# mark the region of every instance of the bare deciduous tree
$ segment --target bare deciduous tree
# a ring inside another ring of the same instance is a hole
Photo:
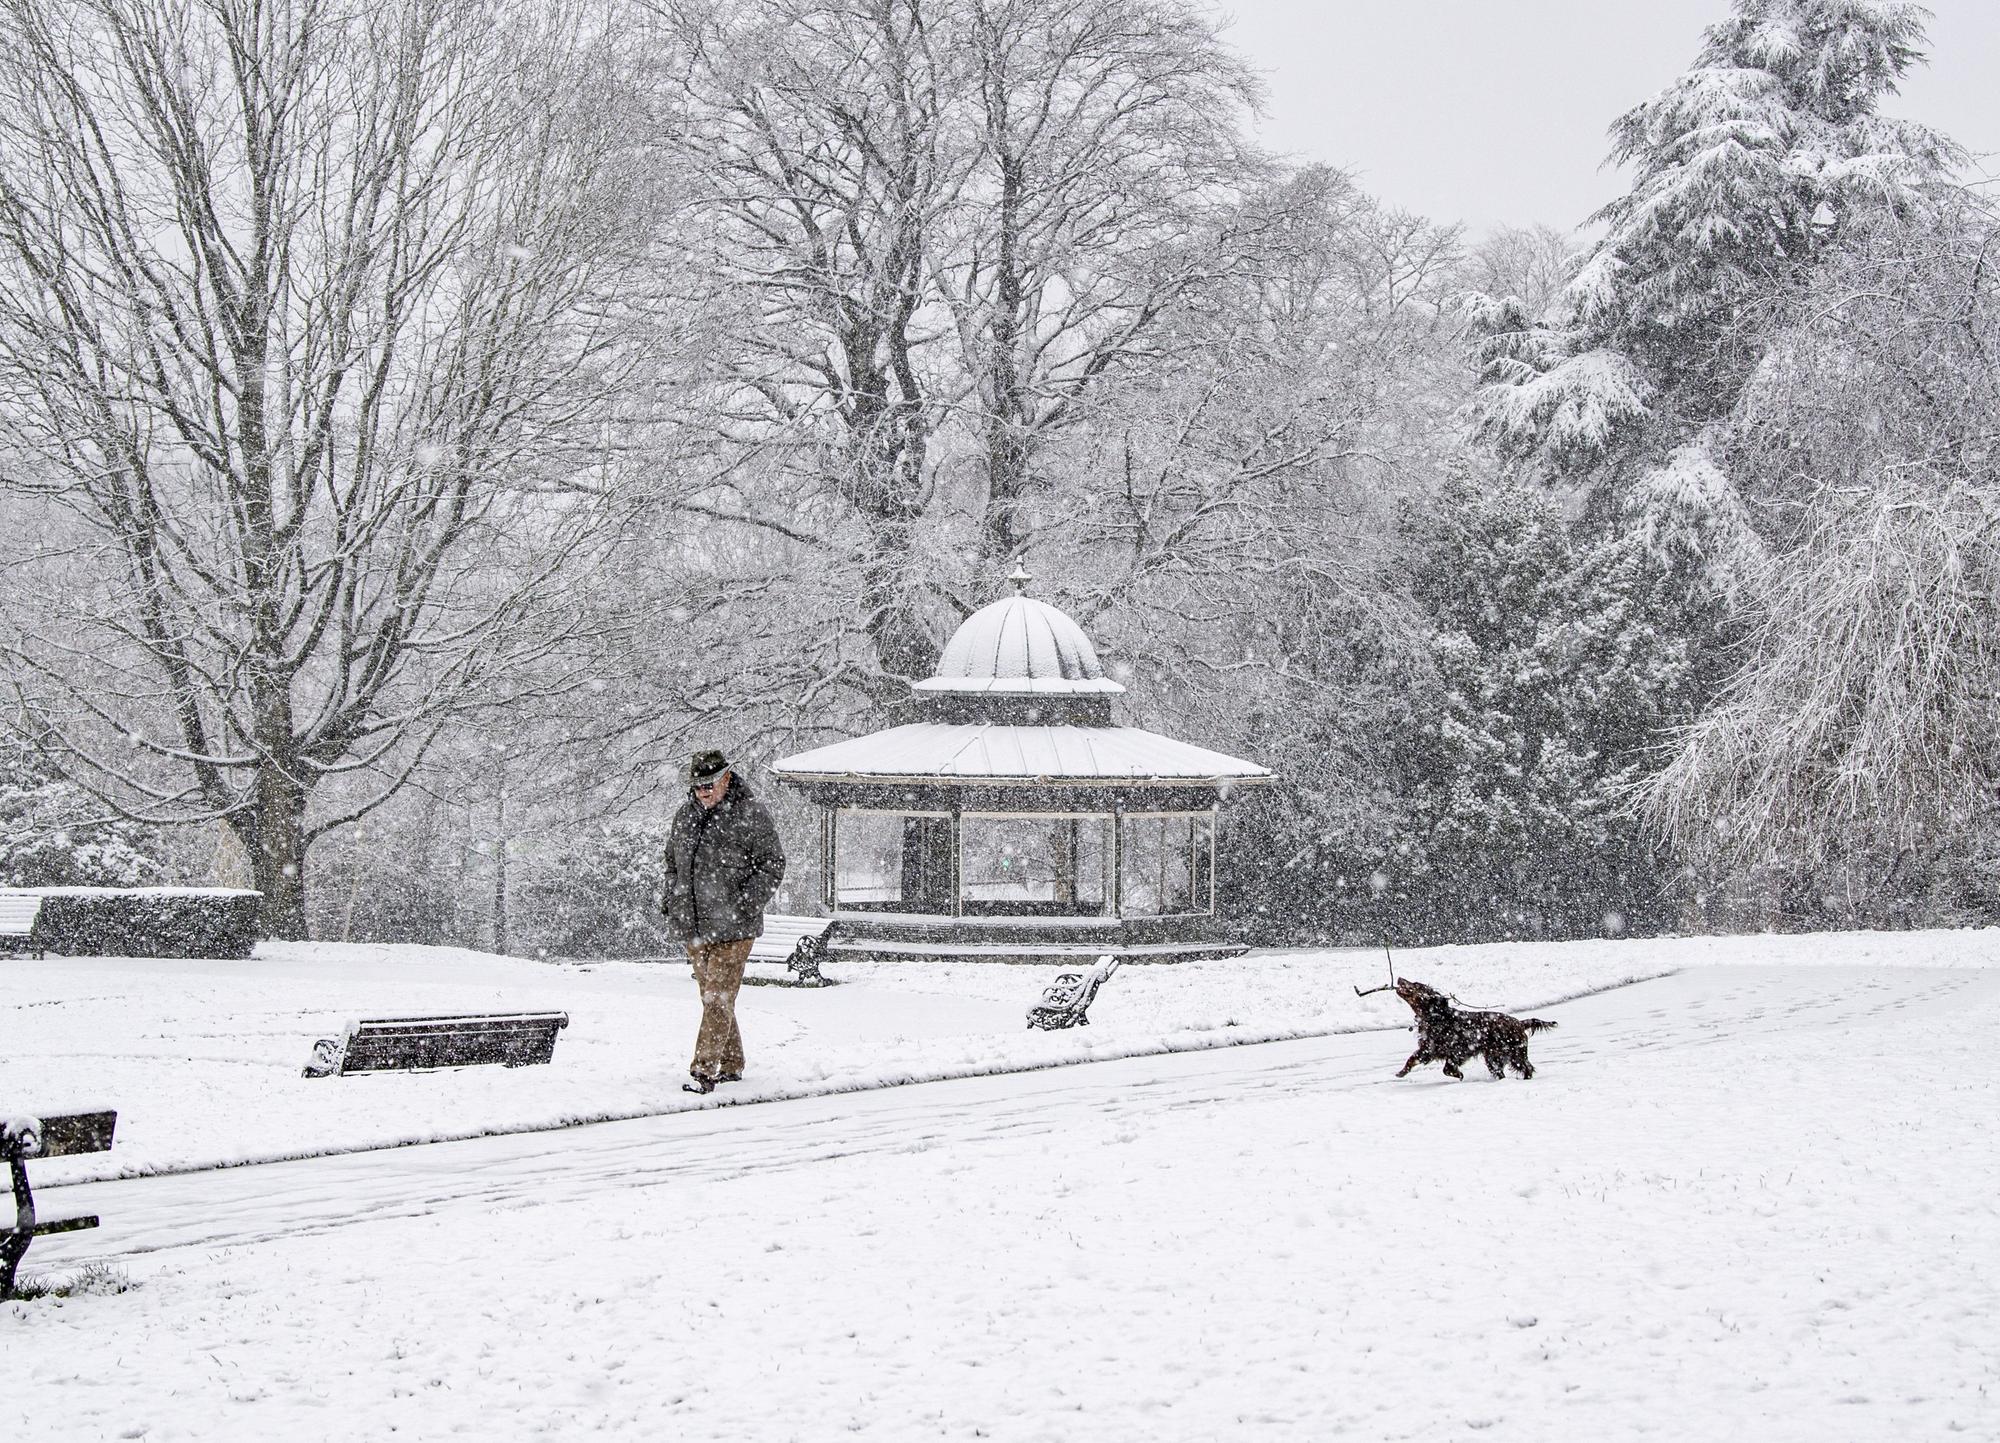
[[[1465,284],[1487,297],[1516,299],[1526,317],[1540,318],[1572,278],[1580,260],[1579,245],[1571,237],[1547,224],[1520,227],[1502,226],[1485,235],[1469,248],[1465,268]]]
[[[1256,86],[1202,15],[1178,0],[1093,0],[1082,7],[1027,0],[789,0],[756,10],[660,5],[664,52],[683,53],[665,135],[708,180],[699,214],[711,261],[737,294],[720,364],[733,386],[729,445],[752,448],[762,469],[812,476],[839,508],[811,513],[822,565],[854,571],[875,674],[852,680],[885,696],[936,661],[938,614],[966,607],[955,587],[1029,541],[1037,448],[1078,418],[1087,393],[1112,371],[1160,350],[1165,315],[1239,258],[1218,242],[1261,172],[1238,127]]]
[[[1240,121],[1258,104],[1259,86],[1248,68],[1219,41],[1212,19],[1182,4],[1141,0],[967,0],[962,33],[973,60],[977,161],[954,209],[952,245],[936,256],[936,281],[953,315],[980,423],[984,480],[982,543],[989,561],[1018,554],[1033,530],[1021,508],[1038,483],[1034,457],[1045,438],[1073,422],[1099,378],[1162,347],[1161,322],[1193,288],[1230,272],[1242,255],[1230,232],[1254,213],[1242,204],[1266,173],[1263,160],[1241,137]]]
[[[591,443],[630,343],[606,297],[631,246],[636,166],[617,130],[618,83],[595,17],[492,0],[5,0],[0,6],[0,388],[8,480],[41,496],[45,534],[74,544],[73,560],[14,606],[4,643],[19,676],[21,722],[66,769],[137,817],[226,819],[248,853],[271,933],[301,935],[309,839],[364,813],[396,788],[447,719],[494,700],[560,636],[561,617],[543,605],[566,557],[586,542]]]
[[[912,556],[914,533],[932,499],[931,445],[940,410],[939,381],[920,361],[931,232],[962,178],[966,160],[945,114],[954,101],[953,56],[934,32],[933,0],[787,0],[754,10],[661,6],[663,55],[678,53],[662,135],[703,179],[692,215],[703,233],[690,255],[735,293],[716,359],[729,384],[721,403],[726,445],[816,477],[863,525],[860,553],[846,558],[860,574],[861,608],[882,669],[893,675],[921,675],[935,656]],[[821,514],[821,545],[839,530],[839,517]]]

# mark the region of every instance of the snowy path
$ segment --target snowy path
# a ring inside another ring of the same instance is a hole
[[[134,1292],[0,1311],[9,1356],[25,1363],[24,1426],[38,1396],[85,1410],[75,1437],[515,1436],[1164,1438],[1933,1437],[1999,1437],[2000,1193],[1991,1102],[2000,1070],[1983,1041],[2000,1021],[2000,975],[1987,970],[1711,968],[1547,1009],[1563,1026],[1537,1038],[1534,1083],[1390,1078],[1410,1040],[1396,1031],[1165,1056],[214,1172],[95,1183],[49,1193],[103,1212],[103,1230],[38,1245],[37,1263],[110,1255],[143,1284]],[[86,1359],[116,1355],[119,1369],[95,1380]]]
[[[331,1157],[42,1190],[58,1207],[99,1212],[106,1224],[94,1234],[68,1235],[40,1246],[36,1260],[78,1262],[168,1249],[232,1245],[384,1218],[424,1216],[458,1204],[482,1209],[576,1201],[617,1190],[700,1184],[808,1168],[827,1161],[1023,1137],[1054,1138],[1084,1114],[1104,1120],[1222,1104],[1247,1093],[1314,1094],[1383,1084],[1385,1057],[1400,1065],[1406,1034],[1397,1031],[1234,1049],[1223,1066],[1218,1052],[1167,1055],[818,1098],[711,1108],[563,1130],[345,1154]]]

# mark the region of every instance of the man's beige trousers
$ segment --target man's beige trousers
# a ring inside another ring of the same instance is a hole
[[[687,949],[702,1001],[702,1013],[691,1074],[714,1081],[726,1076],[738,1076],[744,1071],[744,1051],[734,1009],[753,940],[746,939],[717,943],[689,942]]]

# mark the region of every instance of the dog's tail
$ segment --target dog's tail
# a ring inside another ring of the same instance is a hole
[[[1547,1029],[1552,1029],[1558,1026],[1557,1022],[1549,1020],[1534,1018],[1522,1019],[1521,1024],[1526,1031],[1531,1032]]]

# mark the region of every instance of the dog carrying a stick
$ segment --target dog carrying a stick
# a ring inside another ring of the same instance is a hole
[[[1558,1026],[1554,1021],[1536,1018],[1518,1018],[1501,1012],[1461,1010],[1444,994],[1418,981],[1400,979],[1367,992],[1355,989],[1359,997],[1391,987],[1414,1012],[1418,1036],[1417,1047],[1396,1075],[1403,1078],[1420,1065],[1441,1061],[1446,1077],[1463,1080],[1462,1064],[1475,1055],[1482,1056],[1494,1078],[1503,1078],[1509,1064],[1525,1079],[1534,1077],[1534,1069],[1528,1058],[1528,1038],[1533,1032]]]

